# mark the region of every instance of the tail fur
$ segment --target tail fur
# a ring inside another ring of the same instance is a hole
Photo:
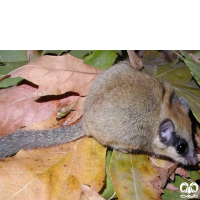
[[[19,150],[24,149],[24,150],[47,147],[54,146],[61,144],[70,142],[80,138],[84,136],[85,135],[82,126],[81,122],[78,123],[72,126],[67,126],[59,128],[54,129],[40,130],[27,130],[21,129],[8,135],[1,138],[0,139],[0,159],[3,158],[16,154]]]

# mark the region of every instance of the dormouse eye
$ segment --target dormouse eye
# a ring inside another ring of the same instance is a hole
[[[177,143],[176,148],[177,153],[182,154],[187,153],[188,149],[188,145],[186,141],[183,139],[182,139]]]

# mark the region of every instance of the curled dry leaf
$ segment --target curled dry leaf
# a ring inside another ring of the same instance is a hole
[[[162,183],[162,188],[165,186],[168,179],[168,174],[166,170],[160,167],[154,167],[155,169],[158,173],[161,179]]]
[[[83,108],[85,107],[83,107],[85,100],[86,97],[79,97],[78,101],[77,102],[73,108],[73,111],[70,113],[62,124],[64,125],[68,125],[73,123],[77,121],[83,113]],[[72,102],[74,102],[73,100]],[[73,99],[73,96],[72,97]]]
[[[26,53],[26,57],[28,61],[31,61],[37,58],[38,54],[37,50],[27,50]]]
[[[130,64],[134,69],[141,70],[143,66],[142,60],[138,57],[134,50],[128,50],[127,53],[128,51],[128,55],[130,60]]]
[[[76,101],[71,104],[63,107],[58,110],[57,114],[57,118],[60,119],[67,115],[68,114],[72,111],[74,106],[75,106],[77,102]]]
[[[169,177],[173,179],[174,175],[174,171],[176,170],[177,166],[177,164],[165,160],[157,159],[150,157],[150,158],[152,165],[157,172],[158,172],[160,177],[162,181],[162,187],[164,187]]]

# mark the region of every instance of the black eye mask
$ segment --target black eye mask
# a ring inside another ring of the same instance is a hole
[[[184,139],[180,139],[180,140],[176,145],[175,147],[178,154],[179,153],[180,155],[184,155],[183,156],[187,154],[188,150],[188,144]]]
[[[165,119],[160,125],[159,129],[159,133],[160,141],[167,146],[172,146],[176,148],[177,153],[183,156],[185,156],[188,152],[189,149],[188,144],[185,139],[181,138],[176,134],[175,129],[174,123],[169,119]]]
[[[183,155],[181,156],[186,156],[187,152],[188,154],[189,147],[188,149],[188,144],[185,139],[181,138],[175,134],[174,141],[172,141],[172,146],[174,146],[178,154]]]

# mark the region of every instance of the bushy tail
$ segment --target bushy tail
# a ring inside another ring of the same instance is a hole
[[[16,154],[19,150],[24,149],[24,150],[29,149],[40,148],[44,147],[55,146],[61,144],[70,142],[82,137],[85,135],[82,126],[81,122],[78,123],[72,126],[67,126],[59,128],[54,129],[40,130],[26,130],[22,129],[1,138],[0,139],[0,159],[3,158]]]

